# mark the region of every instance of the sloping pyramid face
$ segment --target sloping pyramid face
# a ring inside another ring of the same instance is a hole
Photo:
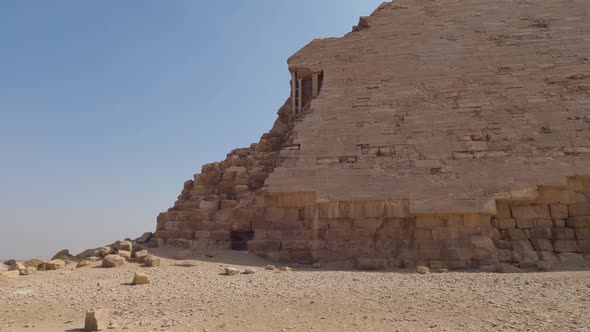
[[[281,109],[273,129],[249,148],[232,151],[224,162],[207,165],[186,186],[174,207],[158,218],[158,237],[170,244],[195,248],[244,249],[274,259],[302,262],[326,260],[354,260],[360,268],[378,268],[415,262],[452,268],[474,267],[505,262],[525,264],[590,253],[590,23],[590,8],[586,0],[494,1],[484,0],[397,1],[384,3],[369,17],[363,17],[352,33],[340,38],[315,40],[288,60],[292,75],[291,96]]]

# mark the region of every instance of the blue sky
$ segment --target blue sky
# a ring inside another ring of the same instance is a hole
[[[131,1],[17,0],[0,2],[0,258],[46,257],[65,247],[75,252],[154,230],[156,215],[171,206],[186,181],[205,163],[222,160],[231,149],[248,146],[272,127],[278,109],[289,95],[289,80],[286,59],[314,38],[340,36],[350,31],[360,16],[369,14],[382,1],[364,0],[331,0],[173,1],[135,0]]]

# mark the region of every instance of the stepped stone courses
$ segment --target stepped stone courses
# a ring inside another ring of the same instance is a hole
[[[585,0],[497,1],[481,0],[401,1],[383,3],[342,38],[316,39],[289,59],[292,95],[281,108],[272,130],[250,147],[232,151],[223,162],[204,165],[201,172],[187,182],[173,207],[158,217],[156,237],[167,244],[185,248],[246,250],[272,259],[306,263],[328,260],[354,260],[361,269],[424,264],[436,269],[498,266],[506,271],[508,264],[524,267],[545,266],[544,261],[575,260],[590,252],[590,129],[590,13]]]

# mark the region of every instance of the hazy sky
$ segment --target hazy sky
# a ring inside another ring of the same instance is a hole
[[[289,80],[286,59],[314,38],[340,36],[350,31],[360,16],[369,14],[382,0],[296,0],[207,1],[195,0],[154,1],[138,0],[131,1],[20,0],[0,2],[0,258],[48,257],[64,247],[75,252],[154,230],[156,215],[173,204],[183,185],[205,163],[222,160],[231,149],[248,146],[271,128],[276,112],[289,95]]]

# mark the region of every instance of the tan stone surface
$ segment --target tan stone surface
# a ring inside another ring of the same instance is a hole
[[[414,1],[406,0],[384,5],[366,20],[366,28],[343,37],[314,40],[289,60],[290,69],[304,68],[325,73],[321,92],[295,127],[297,151],[282,151],[286,161],[266,180],[270,190],[277,192],[310,191],[330,200],[371,199],[409,199],[412,212],[454,212],[485,211],[486,204],[493,196],[545,184],[564,184],[567,175],[588,174],[590,163],[590,133],[587,120],[590,102],[590,29],[587,3],[583,0],[548,0],[529,2],[468,0]],[[320,163],[320,158],[341,158],[332,162]],[[343,155],[351,158],[342,163]]]

